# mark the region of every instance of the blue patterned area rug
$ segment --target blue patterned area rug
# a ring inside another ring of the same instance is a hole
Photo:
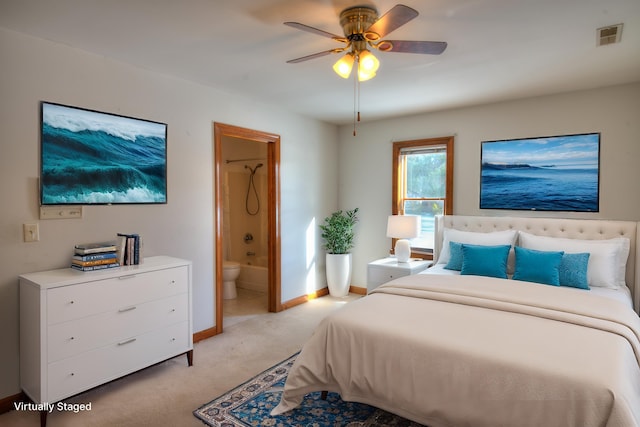
[[[321,392],[307,394],[300,406],[286,413],[273,417],[269,413],[279,402],[288,372],[297,354],[263,372],[250,380],[194,411],[195,416],[210,427],[234,427],[261,426],[287,427],[292,426],[333,427],[339,426],[360,427],[369,426],[376,427],[389,426],[420,427],[421,425],[365,404],[343,401],[337,393],[328,393],[326,400],[321,399]]]

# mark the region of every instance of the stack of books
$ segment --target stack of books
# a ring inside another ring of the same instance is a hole
[[[75,246],[75,254],[72,259],[71,268],[81,271],[91,271],[121,266],[118,257],[116,242],[102,242],[100,243],[79,244]]]
[[[118,241],[117,245],[118,249],[119,261],[121,265],[136,265],[142,263],[143,258],[142,255],[142,237],[138,234],[131,234],[117,233]]]

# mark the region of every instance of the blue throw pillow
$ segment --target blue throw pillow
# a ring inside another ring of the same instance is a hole
[[[559,269],[564,252],[560,251],[541,251],[515,246],[515,269],[512,279],[538,283],[559,286],[560,282],[559,275]]]
[[[487,246],[474,245],[466,244],[462,244],[463,260],[461,270],[461,275],[476,275],[503,278],[507,278],[507,261],[511,245]]]
[[[450,258],[448,262],[444,267],[445,269],[461,271],[462,267],[463,259],[462,244],[457,242],[449,241],[450,251]]]
[[[562,258],[559,268],[559,280],[560,286],[566,286],[589,290],[588,284],[587,272],[590,253],[573,253],[569,254],[565,253]]]

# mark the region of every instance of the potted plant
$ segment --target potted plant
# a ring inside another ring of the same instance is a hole
[[[350,211],[344,211],[340,210],[333,213],[324,220],[324,224],[319,226],[321,230],[321,237],[324,241],[323,247],[326,252],[326,270],[327,282],[330,294],[337,297],[342,297],[348,294],[351,276],[351,255],[350,251],[353,247],[355,234],[354,227],[358,219],[357,217],[358,207]]]

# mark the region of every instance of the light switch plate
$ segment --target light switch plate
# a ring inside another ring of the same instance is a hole
[[[23,236],[24,242],[34,242],[39,241],[39,230],[38,223],[24,223],[23,226]]]

